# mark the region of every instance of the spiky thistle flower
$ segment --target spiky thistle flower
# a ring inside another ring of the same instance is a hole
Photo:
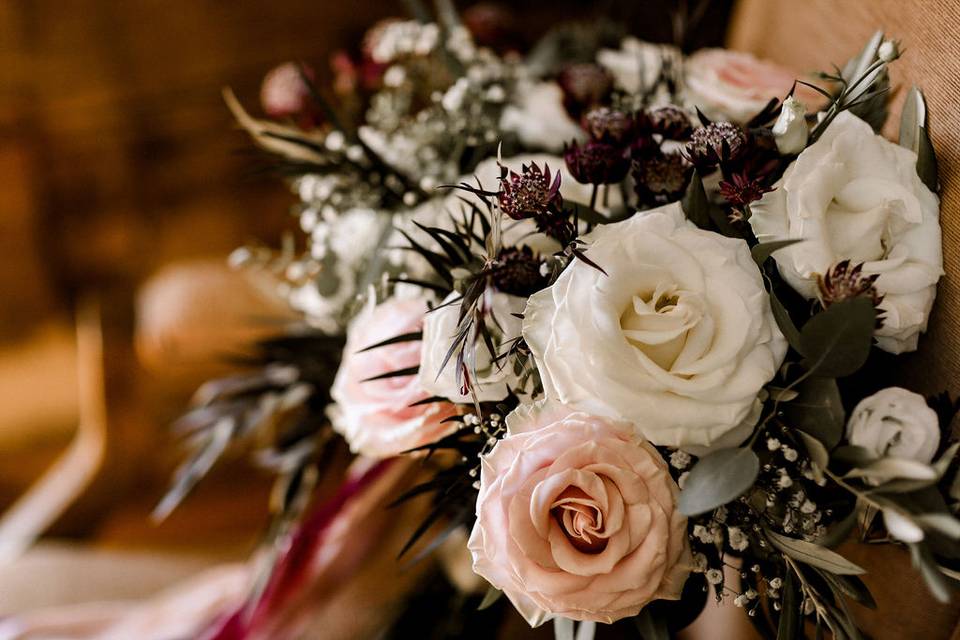
[[[877,328],[881,327],[883,323],[882,311],[878,308],[884,296],[880,294],[875,285],[880,274],[862,274],[864,263],[852,264],[849,259],[838,262],[828,269],[824,275],[817,274],[818,297],[824,308],[839,302],[859,297],[867,297],[878,310],[877,319]]]
[[[500,189],[497,196],[500,209],[512,219],[519,220],[542,215],[552,209],[559,209],[562,203],[560,193],[561,175],[559,171],[551,178],[550,168],[545,164],[542,170],[535,162],[528,165],[523,165],[519,174],[501,165]]]

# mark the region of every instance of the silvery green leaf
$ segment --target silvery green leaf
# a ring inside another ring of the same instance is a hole
[[[800,393],[794,390],[775,386],[768,386],[766,389],[771,399],[775,401],[787,403],[792,401],[799,397]]]
[[[915,460],[891,457],[878,459],[864,466],[853,469],[847,473],[845,477],[852,478],[869,478],[879,481],[890,479],[928,480],[936,480],[937,472],[932,466]]]
[[[785,248],[802,241],[802,239],[788,239],[756,244],[751,250],[751,254],[755,262],[762,267],[763,263],[775,252],[781,249]]]
[[[802,431],[798,431],[801,438],[813,463],[816,465],[813,471],[815,475],[815,479],[819,481],[823,475],[823,470],[827,469],[829,462],[829,454],[825,446],[816,438]]]
[[[820,376],[841,377],[849,375],[860,369],[869,355],[876,321],[876,311],[871,301],[862,296],[833,304],[809,320],[800,332],[800,344],[805,367]]]
[[[912,560],[914,565],[920,572],[932,594],[942,603],[949,603],[951,598],[951,591],[946,579],[940,572],[938,566],[929,550],[923,545],[918,543],[909,545]]]
[[[952,539],[960,539],[960,521],[951,515],[946,513],[926,513],[914,516],[914,519],[922,528],[936,531]]]
[[[711,453],[699,460],[690,472],[680,493],[678,505],[681,513],[688,516],[698,515],[723,505],[739,497],[752,486],[759,472],[759,458],[750,448],[729,448]]]
[[[919,154],[920,144],[920,132],[926,125],[926,108],[923,96],[917,87],[913,86],[908,93],[904,102],[901,117],[898,142],[901,146]]]
[[[799,595],[795,577],[793,571],[788,571],[783,581],[782,601],[782,605],[777,632],[776,640],[795,640],[799,626],[799,618],[800,608]]]
[[[478,607],[478,610],[485,610],[491,606],[503,595],[502,591],[490,585],[483,599]]]
[[[822,443],[828,450],[833,448],[839,443],[843,433],[845,421],[845,414],[839,390],[835,379],[817,376],[812,376],[797,386],[799,396],[787,406],[783,407],[784,419],[790,426],[814,437]]]
[[[864,74],[869,66],[877,59],[877,52],[884,38],[884,32],[878,29],[872,36],[858,55],[850,59],[843,68],[842,76],[848,83],[852,82]]]
[[[771,309],[778,326],[791,347],[798,352],[800,351],[800,333],[782,302],[780,301],[775,292],[771,289],[769,294]]]
[[[785,536],[772,531],[767,531],[766,534],[772,545],[791,558],[808,565],[839,575],[860,575],[866,573],[864,569],[853,563],[837,553],[819,545]]]
[[[926,127],[922,127],[920,133],[920,148],[918,152],[917,167],[917,172],[919,176],[924,183],[932,192],[937,193],[939,189],[938,172],[938,164],[934,148],[928,136]]]
[[[903,542],[910,543],[914,543],[922,541],[925,536],[922,528],[915,522],[913,518],[905,515],[894,509],[883,509],[882,512],[885,526],[890,535],[894,538]]]

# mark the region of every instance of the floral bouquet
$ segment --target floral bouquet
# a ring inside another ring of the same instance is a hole
[[[937,174],[921,91],[909,89],[896,144],[880,136],[891,88],[886,68],[899,57],[899,44],[879,33],[843,67],[805,79],[746,54],[712,48],[686,56],[674,47],[644,43],[602,26],[559,26],[524,55],[506,43],[497,12],[482,6],[460,16],[441,1],[436,15],[380,23],[369,31],[356,55],[337,54],[333,88],[318,88],[307,66],[287,63],[265,78],[261,100],[270,119],[255,119],[228,93],[230,109],[279,171],[291,176],[305,247],[238,249],[233,262],[271,272],[306,326],[260,345],[253,373],[207,384],[182,422],[194,450],[158,513],[168,513],[231,443],[246,438],[260,443],[259,460],[280,472],[270,567],[251,595],[247,615],[229,617],[211,637],[250,637],[304,577],[335,511],[402,455],[428,476],[391,496],[396,503],[430,494],[430,505],[401,555],[424,537],[418,557],[453,544],[469,551],[472,570],[488,584],[480,608],[503,607],[502,594],[533,627],[552,619],[560,637],[589,637],[597,624],[631,620],[646,638],[665,637],[697,616],[710,598],[733,602],[765,637],[861,637],[847,603],[874,604],[859,567],[834,549],[850,537],[907,546],[934,596],[945,601],[960,564],[957,445],[948,434],[957,403],[890,385],[896,354],[915,350],[927,323],[942,270]],[[332,502],[311,508],[309,496],[337,433],[368,465]]]

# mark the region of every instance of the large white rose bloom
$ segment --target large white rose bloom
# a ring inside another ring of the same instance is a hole
[[[523,334],[535,358],[546,396],[586,412],[632,421],[645,438],[658,445],[688,448],[732,446],[747,436],[757,420],[759,390],[775,375],[788,345],[776,325],[759,271],[745,242],[702,230],[686,220],[677,202],[602,227],[585,236],[587,256],[605,270],[607,275],[578,260],[568,267],[554,285],[532,296],[524,313]]]
[[[845,259],[864,264],[863,274],[880,274],[875,286],[884,297],[880,307],[884,313],[883,326],[875,333],[879,347],[892,353],[916,350],[919,333],[925,330],[939,277],[943,274],[938,199],[916,175],[916,154],[875,135],[868,124],[846,111],[834,120],[817,142],[802,152],[770,193],[752,205],[750,223],[760,242],[793,239],[805,241],[774,253],[781,275],[798,292],[811,300],[818,295],[816,276],[825,273],[834,264]]]

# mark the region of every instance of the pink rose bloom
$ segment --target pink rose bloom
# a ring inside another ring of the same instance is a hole
[[[366,350],[370,346],[400,335],[421,331],[427,306],[422,298],[411,299],[394,297],[378,305],[370,304],[350,323],[342,362],[331,390],[331,397],[337,405],[330,410],[334,428],[345,437],[352,451],[373,458],[383,458],[397,455],[409,449],[433,442],[456,429],[457,423],[442,423],[443,419],[453,414],[453,407],[449,403],[437,402],[413,406],[417,402],[430,397],[419,383],[416,375],[390,377],[379,380],[368,379],[388,372],[419,366],[421,358],[421,340],[406,341]]]
[[[504,592],[533,627],[553,616],[609,623],[637,613],[654,599],[678,599],[691,567],[686,520],[676,509],[678,487],[670,476],[665,462],[651,444],[639,437],[631,424],[574,411],[564,405],[539,403],[520,407],[507,417],[508,435],[482,460],[481,485],[477,505],[477,520],[469,540],[475,571]]]
[[[716,48],[699,50],[688,58],[685,64],[685,79],[688,103],[698,107],[711,119],[745,123],[758,113],[773,98],[784,99],[798,77],[795,73],[771,62],[759,59],[748,53]],[[809,107],[817,105],[822,99],[813,89],[798,84],[794,96]]]

